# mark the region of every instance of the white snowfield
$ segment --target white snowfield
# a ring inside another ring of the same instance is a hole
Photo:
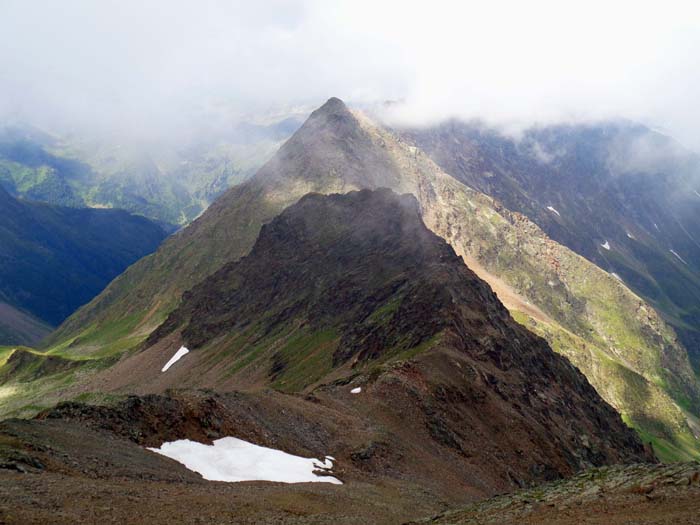
[[[163,367],[161,372],[165,372],[174,364],[190,351],[186,347],[182,346],[171,358]]]
[[[559,212],[553,207],[551,206],[547,206],[547,209],[552,212],[556,214],[557,216],[561,216]]]
[[[356,387],[351,390],[351,394],[357,394],[361,393],[362,390],[361,387]]]
[[[610,246],[609,242],[607,240],[602,244],[601,245],[604,249],[609,250],[611,249]]]
[[[323,462],[317,459],[296,456],[277,450],[256,445],[234,437],[226,437],[214,441],[212,446],[184,439],[163,443],[160,448],[148,448],[152,451],[178,461],[190,470],[200,473],[204,479],[214,481],[236,482],[261,480],[288,483],[313,482],[322,482],[336,484],[343,484],[340,480],[329,475],[318,476],[314,471],[322,470],[330,473],[333,466],[333,458],[327,455]]]

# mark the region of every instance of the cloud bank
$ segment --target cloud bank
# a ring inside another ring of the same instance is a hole
[[[403,101],[399,118],[415,125],[454,116],[477,118],[502,125],[625,117],[663,128],[694,149],[700,150],[700,105],[696,99],[700,82],[700,9],[689,2],[510,2],[340,0],[186,1],[3,0],[0,19],[0,119],[25,119],[44,125],[77,126],[155,136],[188,126],[193,118],[227,112],[231,114],[263,112],[276,108],[317,104],[333,95],[361,105],[389,99]]]

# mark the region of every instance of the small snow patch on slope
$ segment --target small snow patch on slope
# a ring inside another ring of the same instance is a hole
[[[700,197],[700,193],[696,190],[694,190],[695,196],[696,194],[699,198]]]
[[[629,239],[636,240],[635,236],[628,232],[626,232],[626,234]]]
[[[361,393],[361,387],[356,387],[351,390],[351,394],[357,394]]]
[[[557,216],[561,216],[559,212],[553,207],[551,206],[547,206],[547,209],[552,212],[556,214]]]
[[[213,441],[212,446],[188,440],[180,440],[163,443],[159,449],[153,448],[147,449],[182,463],[185,467],[202,475],[204,479],[215,481],[235,482],[260,480],[288,483],[311,482],[322,482],[342,485],[341,481],[331,476],[319,476],[313,471],[322,470],[329,472],[333,465],[333,459],[327,455],[324,461],[296,456],[277,450],[259,446],[231,436]]]
[[[165,372],[175,363],[190,351],[186,347],[182,346],[171,358],[162,368],[161,372]]]
[[[611,275],[615,278],[620,281],[623,281],[621,277],[616,273],[615,272],[611,272]]]
[[[683,263],[687,265],[687,262],[676,252],[672,249],[668,250]]]
[[[611,250],[609,242],[607,240],[600,246],[607,250]]]

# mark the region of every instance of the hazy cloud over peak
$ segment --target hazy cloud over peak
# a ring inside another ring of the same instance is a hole
[[[696,101],[700,76],[700,10],[689,2],[446,2],[271,0],[256,3],[233,1],[60,1],[5,0],[0,10],[0,115],[39,122],[156,135],[189,125],[190,119],[219,107],[243,113],[296,104],[318,104],[333,94],[361,104],[390,99],[404,100],[399,118],[418,124],[451,116],[478,117],[503,125],[623,116],[665,128],[694,149],[700,149],[700,104]]]

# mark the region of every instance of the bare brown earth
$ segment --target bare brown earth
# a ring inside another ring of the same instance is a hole
[[[364,426],[351,414],[335,413],[333,422],[328,409],[308,404],[309,420],[294,409],[294,396],[231,394],[223,396],[200,393],[172,392],[172,397],[129,398],[115,408],[68,404],[43,414],[39,420],[10,420],[0,423],[0,524],[88,523],[211,524],[399,524],[403,523],[476,524],[695,524],[700,507],[700,463],[665,465],[644,464],[593,469],[567,480],[561,480],[489,499],[458,486],[442,463],[435,466],[445,472],[445,485],[454,485],[452,493],[437,494],[425,481],[425,472],[405,473],[412,462],[409,454],[419,454],[425,439],[419,438],[413,450],[390,451],[378,441],[352,449],[353,443],[364,443],[377,429]],[[288,484],[264,482],[225,483],[205,481],[178,463],[145,449],[167,438],[186,437],[207,443],[225,433],[308,457],[316,457],[331,452],[337,457],[333,473],[344,485],[312,483]],[[348,447],[336,448],[341,438]],[[328,433],[334,427],[343,437]]]
[[[544,524],[559,525],[578,524],[603,525],[666,525],[697,524],[700,514],[700,464],[695,462],[669,465],[639,465],[593,469],[571,479],[538,487],[517,493],[505,495],[477,503],[460,510],[448,512],[413,523],[431,523],[443,525],[492,524],[535,525]]]
[[[445,453],[428,468],[415,467],[436,452],[436,444],[414,424],[406,425],[406,432],[416,436],[415,444],[397,443],[393,449],[386,443],[391,438],[379,424],[369,425],[352,408],[352,400],[365,401],[360,395],[329,408],[312,399],[302,402],[297,397],[271,392],[262,395],[171,392],[171,396],[132,397],[112,408],[67,404],[45,413],[37,420],[10,420],[0,423],[0,522],[5,523],[399,523],[441,511],[455,503],[472,501],[500,487],[482,483],[480,488],[467,487],[449,470],[450,455]],[[145,449],[165,441],[184,437],[207,443],[226,434],[307,457],[319,457],[331,453],[336,459],[333,474],[345,483],[340,486],[316,483],[290,484],[259,482],[233,483],[207,482],[175,462]],[[442,469],[444,482],[437,475]]]

